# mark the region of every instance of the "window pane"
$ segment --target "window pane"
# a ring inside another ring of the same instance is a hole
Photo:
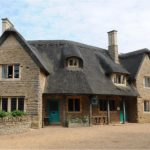
[[[75,59],[74,60],[74,64],[72,65],[77,66],[77,61],[79,60]]]
[[[14,66],[10,65],[8,67],[8,78],[13,78],[13,67]]]
[[[148,84],[146,76],[145,79],[145,87],[148,87]]]
[[[8,110],[8,99],[6,98],[2,98],[2,110],[7,112]]]
[[[17,109],[16,105],[17,103],[17,99],[15,98],[11,98],[11,111],[13,111]]]
[[[149,112],[150,110],[150,102],[148,101],[144,101],[144,111]]]
[[[7,78],[7,65],[2,65],[2,78]]]
[[[24,111],[24,98],[18,98],[18,110]]]
[[[18,65],[14,65],[14,78],[19,78],[19,65],[17,64]]]
[[[145,87],[150,87],[150,77],[145,77]]]
[[[100,111],[103,111],[103,100],[99,100],[99,107]]]
[[[69,65],[72,66],[73,64],[73,60],[71,58],[69,61]]]
[[[80,111],[80,100],[79,99],[75,99],[75,111]]]
[[[110,100],[109,103],[110,107],[110,111],[115,111],[116,109],[115,105],[115,101],[114,100]]]
[[[73,103],[73,99],[68,99],[68,111],[74,111],[74,110],[73,107],[74,109]]]
[[[99,100],[99,105],[100,111],[107,111],[107,100]]]

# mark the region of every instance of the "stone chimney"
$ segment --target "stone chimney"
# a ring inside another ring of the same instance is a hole
[[[3,18],[2,21],[2,33],[6,30],[11,28],[15,26],[10,22],[8,18]]]
[[[115,63],[119,64],[118,52],[117,37],[117,31],[115,30],[111,30],[113,31],[108,32],[108,46],[109,44],[108,49],[109,54]]]

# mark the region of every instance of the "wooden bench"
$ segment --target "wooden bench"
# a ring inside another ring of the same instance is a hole
[[[108,117],[106,116],[92,116],[92,122],[94,125],[107,124],[108,124]]]

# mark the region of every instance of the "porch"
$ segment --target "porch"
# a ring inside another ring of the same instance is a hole
[[[43,126],[50,125],[56,125],[69,126],[70,123],[74,126],[84,126],[99,125],[113,123],[115,123],[136,122],[137,116],[137,103],[136,98],[132,97],[109,96],[87,96],[83,95],[67,96],[44,95],[43,98]]]

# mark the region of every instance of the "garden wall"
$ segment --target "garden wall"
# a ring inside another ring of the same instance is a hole
[[[13,134],[25,132],[30,130],[29,129],[31,128],[31,122],[30,118],[25,116],[26,117],[10,117],[0,118],[0,135],[9,134]]]

